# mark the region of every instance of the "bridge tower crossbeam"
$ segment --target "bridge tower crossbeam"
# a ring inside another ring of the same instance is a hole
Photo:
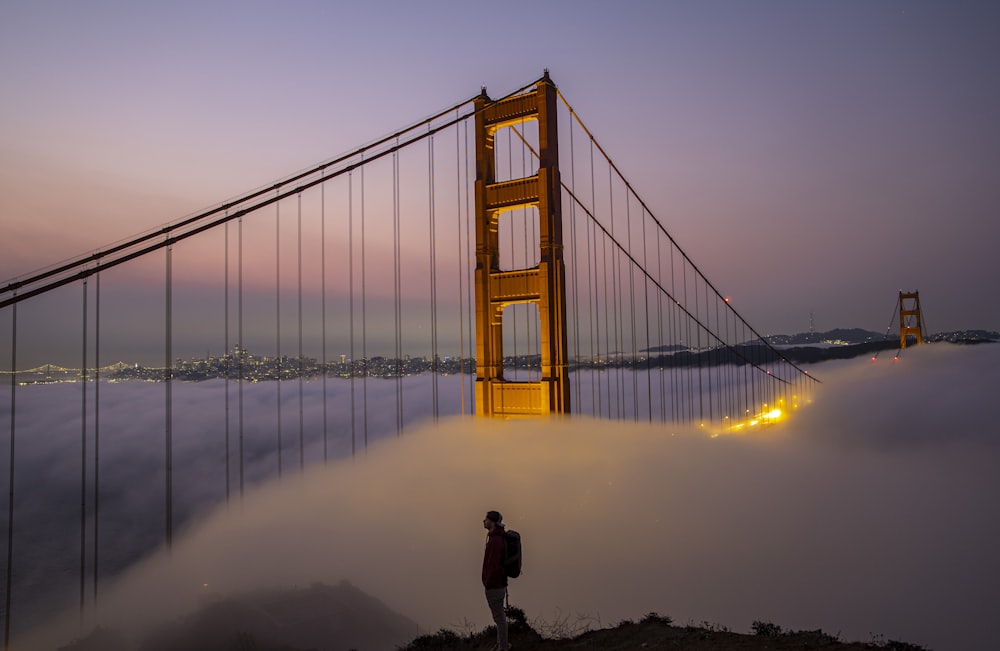
[[[477,171],[475,190],[476,248],[475,292],[476,312],[476,411],[479,416],[515,417],[569,412],[570,405],[566,358],[566,308],[561,211],[561,184],[558,163],[558,141],[555,87],[546,73],[532,91],[493,102],[484,92],[475,100],[476,114],[475,122]],[[506,307],[519,303],[537,305],[540,324],[540,379],[533,382],[515,382],[504,379],[503,354],[503,312]],[[499,220],[500,213],[531,207],[537,208],[539,223],[539,264],[531,268],[500,271]],[[526,120],[537,120],[539,169],[534,176],[496,182],[495,134],[501,129],[521,123]]]

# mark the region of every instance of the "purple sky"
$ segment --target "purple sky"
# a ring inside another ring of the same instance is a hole
[[[886,328],[899,289],[920,290],[926,329],[1000,328],[1000,304],[992,296],[1000,266],[993,249],[1000,238],[1000,132],[995,121],[1000,112],[1000,8],[990,3],[803,3],[517,2],[496,6],[471,3],[182,2],[154,5],[119,2],[5,3],[0,24],[0,81],[3,85],[0,149],[0,279],[13,277],[165,223],[354,148],[477,93],[482,83],[497,97],[551,71],[553,79],[663,224],[712,281],[761,333],[807,331],[812,310],[818,331],[839,327]]]

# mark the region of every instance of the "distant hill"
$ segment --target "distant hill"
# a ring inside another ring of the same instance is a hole
[[[771,335],[766,337],[767,341],[773,345],[790,345],[829,344],[838,345],[861,344],[883,340],[887,338],[882,334],[858,328],[850,329],[835,329],[825,332],[809,332],[790,335]]]
[[[825,332],[810,332],[791,335],[771,335],[766,337],[767,341],[773,345],[779,346],[798,345],[850,345],[889,341],[898,343],[898,332],[891,332],[887,334],[882,334],[858,328],[851,329],[836,329]],[[925,336],[925,341],[931,342],[944,341],[955,343],[976,343],[1000,341],[1000,333],[994,331],[978,330],[964,330],[934,334]]]
[[[858,328],[848,329],[836,329],[825,332],[810,332],[791,335],[769,335],[765,337],[767,343],[776,348],[778,352],[773,351],[758,340],[737,344],[729,348],[718,347],[699,350],[682,345],[674,345],[655,347],[640,351],[651,355],[638,365],[634,359],[624,357],[613,359],[603,365],[667,367],[709,366],[730,363],[740,364],[752,359],[755,364],[772,363],[782,357],[794,363],[811,363],[876,354],[884,350],[895,350],[899,348],[899,333],[881,334]],[[966,330],[927,335],[926,342],[946,342],[956,344],[976,344],[1000,342],[1000,333],[994,331],[976,330]]]
[[[858,328],[840,328],[822,332],[806,332],[795,334],[782,334],[768,335],[763,338],[773,346],[823,346],[838,345],[842,346],[875,343],[888,341],[898,343],[898,332],[879,333]],[[925,340],[929,342],[945,341],[953,343],[979,343],[1000,341],[1000,331],[974,330],[955,331],[926,335]],[[690,350],[687,346],[680,344],[644,348],[641,352],[664,353]]]
[[[974,343],[995,342],[1000,341],[1000,333],[995,331],[975,330],[963,330],[936,334],[927,336],[926,340],[931,342],[940,341],[948,341],[954,343]]]
[[[366,594],[346,581],[334,586],[318,583],[303,589],[261,591],[217,600],[188,617],[168,624],[146,638],[137,651],[297,651],[301,650],[348,651],[352,649],[396,649],[412,640],[419,632],[415,622],[392,611],[380,601]],[[96,629],[90,635],[56,651],[132,651],[120,634],[107,629]]]

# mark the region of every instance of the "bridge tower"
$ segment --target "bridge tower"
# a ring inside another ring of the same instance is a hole
[[[920,313],[919,292],[906,292],[900,291],[899,296],[900,340],[900,348],[907,348],[907,335],[915,335],[917,344],[923,344],[923,327]]]
[[[476,243],[475,297],[476,305],[476,415],[508,417],[570,412],[569,383],[566,362],[566,309],[561,212],[561,185],[558,163],[556,89],[547,72],[532,91],[495,101],[487,96],[485,89],[475,101],[476,113],[475,121],[477,170],[475,187]],[[538,382],[512,382],[503,377],[503,311],[508,306],[519,303],[536,304],[540,321],[541,374]],[[537,207],[540,251],[536,268],[500,271],[499,220],[501,213],[528,207]],[[520,123],[526,120],[537,120],[539,168],[535,176],[496,182],[495,134],[501,129]]]

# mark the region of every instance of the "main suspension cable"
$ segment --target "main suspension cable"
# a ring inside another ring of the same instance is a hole
[[[589,130],[557,87],[556,93],[569,112],[572,119],[578,123],[615,173],[631,194],[636,198],[659,229],[662,234],[666,236],[696,273],[707,283],[720,300],[725,298],[676,242],[659,220],[655,216],[618,167]],[[816,378],[806,373],[782,353],[776,349],[745,320],[730,304],[729,309],[733,311],[740,320],[744,322],[752,333],[777,356],[786,363],[814,381],[819,382]]]

